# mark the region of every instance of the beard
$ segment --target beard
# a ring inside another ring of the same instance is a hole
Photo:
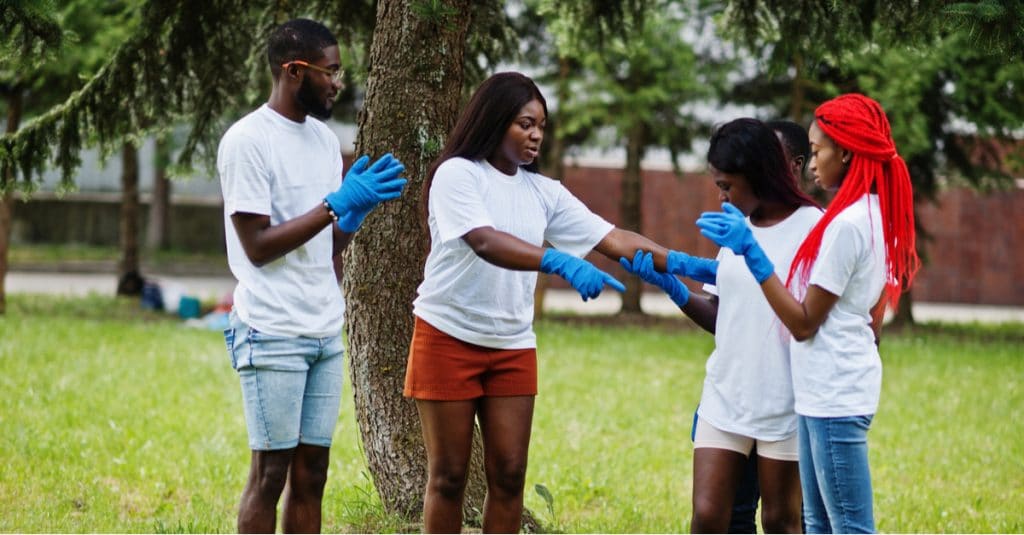
[[[323,100],[318,98],[314,89],[308,78],[304,78],[297,94],[297,101],[307,114],[311,115],[318,119],[323,120],[329,119],[332,113],[332,107],[325,105]]]

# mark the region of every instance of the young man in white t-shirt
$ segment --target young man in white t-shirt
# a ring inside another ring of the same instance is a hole
[[[287,486],[281,521],[283,532],[318,532],[332,436],[338,415],[342,382],[342,329],[344,302],[333,268],[333,257],[343,249],[364,218],[378,203],[399,197],[406,181],[399,176],[405,168],[388,154],[369,166],[366,155],[358,160],[342,181],[343,163],[338,139],[321,120],[328,118],[343,81],[337,41],[328,29],[313,20],[297,19],[281,24],[268,38],[268,58],[274,83],[267,103],[238,121],[225,133],[218,150],[217,165],[223,191],[226,244],[230,268],[237,279],[230,327],[224,333],[233,368],[239,373],[252,458],[248,480],[240,502],[238,532],[275,532],[277,502]]]

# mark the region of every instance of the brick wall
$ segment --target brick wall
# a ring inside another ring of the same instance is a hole
[[[1024,306],[1024,189],[981,194],[963,188],[944,192],[935,204],[922,207],[918,217],[932,239],[923,241],[927,262],[918,275],[914,288],[914,299],[924,302],[951,302]],[[643,197],[643,233],[664,246],[704,256],[714,256],[718,248],[698,233],[694,222],[702,211],[719,209],[717,189],[705,174],[695,173],[678,177],[669,171],[647,170],[645,174]],[[90,202],[74,196],[62,201],[38,197],[30,203],[15,202],[13,240],[27,242],[117,244],[118,208],[116,194],[102,201]],[[185,250],[223,251],[222,209],[219,204],[204,203],[197,205],[180,202],[174,206],[171,241],[174,247]],[[593,210],[615,224],[620,220],[618,209],[621,179],[621,169],[566,167],[565,185]],[[615,276],[624,276],[621,267],[600,255],[592,254],[587,258]],[[554,276],[551,281],[557,287],[568,287],[564,282]],[[145,227],[145,213],[140,215],[140,226]]]
[[[923,302],[949,302],[1024,306],[1024,189],[1018,188],[1010,191],[981,194],[965,189],[955,189],[942,193],[936,203],[921,207],[919,220],[930,236],[924,243],[926,263],[919,273],[913,288],[914,299]],[[701,212],[719,208],[717,189],[706,175],[697,173],[678,177],[670,171],[647,170],[644,179],[642,233],[665,246],[704,256],[713,256],[718,248],[700,235],[694,223]],[[567,167],[563,183],[593,210],[613,223],[619,222],[618,203],[622,170],[574,167]],[[621,268],[603,256],[592,254],[587,258],[617,276],[623,276]],[[553,281],[558,287],[565,287],[563,281]]]
[[[966,189],[951,190],[942,194],[936,204],[922,207],[919,217],[930,238],[925,240],[926,265],[921,271],[914,289],[915,298],[924,301],[978,303],[997,305],[1024,305],[1024,189],[1018,188],[1010,191],[982,194]]]

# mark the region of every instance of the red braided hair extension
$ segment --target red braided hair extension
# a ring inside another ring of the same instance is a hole
[[[878,194],[885,242],[887,279],[886,288],[886,301],[895,309],[901,293],[911,285],[920,263],[916,250],[912,187],[906,163],[897,153],[891,134],[890,125],[881,106],[874,100],[860,94],[846,94],[821,104],[815,111],[815,119],[819,128],[837,144],[852,153],[849,167],[841,186],[822,217],[800,246],[794,258],[786,284],[790,286],[796,274],[800,285],[806,287],[811,269],[818,255],[825,229],[840,212],[874,190]]]

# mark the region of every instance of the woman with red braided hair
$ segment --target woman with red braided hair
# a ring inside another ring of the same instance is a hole
[[[875,531],[866,436],[880,397],[882,370],[877,344],[885,305],[895,306],[901,292],[910,286],[920,262],[916,253],[911,183],[905,162],[897,153],[885,113],[876,101],[859,94],[846,94],[819,105],[809,131],[812,153],[809,168],[819,186],[837,193],[825,213],[798,249],[785,284],[774,273],[774,268],[734,206],[724,202],[722,212],[704,213],[697,223],[703,235],[741,255],[760,284],[768,302],[795,339],[791,346],[791,364],[799,440],[799,463],[807,533],[854,533]]]

